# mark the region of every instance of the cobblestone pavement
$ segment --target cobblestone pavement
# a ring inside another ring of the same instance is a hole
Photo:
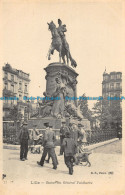
[[[3,173],[7,175],[6,176],[3,181],[8,183],[12,183],[25,182],[29,184],[31,183],[34,184],[34,183],[47,184],[50,182],[60,184],[64,184],[68,182],[74,182],[74,184],[83,184],[85,188],[89,185],[91,189],[92,184],[104,185],[105,184],[109,185],[114,182],[115,188],[118,184],[119,185],[117,181],[120,179],[122,170],[122,157],[121,152],[116,152],[121,150],[120,149],[121,141],[117,141],[102,147],[95,149],[90,156],[90,161],[92,165],[91,167],[84,166],[82,165],[78,165],[74,167],[74,173],[75,174],[71,175],[68,174],[68,170],[64,163],[64,158],[63,156],[57,156],[59,162],[58,169],[53,171],[52,166],[52,162],[48,163],[50,164],[44,163],[44,167],[38,166],[36,162],[40,160],[41,156],[41,154],[34,154],[28,153],[28,160],[26,161],[20,161],[19,158],[19,150],[14,150],[4,149],[3,156]],[[56,154],[58,155],[59,151],[59,148],[56,148]],[[111,151],[111,153],[108,152]]]

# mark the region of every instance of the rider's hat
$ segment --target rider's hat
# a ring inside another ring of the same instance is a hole
[[[58,24],[61,24],[62,22],[59,18],[58,20]]]

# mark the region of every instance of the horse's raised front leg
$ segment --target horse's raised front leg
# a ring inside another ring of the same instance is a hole
[[[48,60],[49,60],[52,58],[50,57],[52,53],[53,56],[54,50],[54,49],[52,45],[51,45],[49,50],[48,53]]]

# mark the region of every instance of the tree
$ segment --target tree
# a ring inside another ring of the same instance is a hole
[[[15,122],[15,123],[20,122],[21,122],[23,115],[19,112],[18,107],[17,105],[14,105],[12,109],[11,107],[9,114],[9,118]]]
[[[112,127],[116,129],[118,131],[119,131],[119,127],[122,126],[122,111],[121,107],[120,103],[121,105],[121,100],[112,100],[110,106],[110,111],[112,118]]]
[[[93,108],[94,112],[95,115],[96,113],[96,117],[99,121],[100,119],[100,125],[103,130],[110,129],[111,127],[112,117],[110,112],[110,108],[108,100],[104,98],[103,100],[97,100],[97,101]]]
[[[88,107],[88,101],[86,96],[85,93],[81,96],[81,98],[78,102],[78,107],[80,104],[80,109],[82,113],[83,116],[90,121],[92,120],[92,112]]]

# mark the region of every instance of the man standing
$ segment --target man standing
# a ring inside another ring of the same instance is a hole
[[[60,154],[58,155],[63,155],[64,149],[62,143],[63,145],[63,141],[66,135],[66,132],[69,132],[69,128],[66,126],[66,122],[64,121],[62,121],[62,125],[60,129]]]
[[[43,166],[44,164],[45,159],[47,155],[47,152],[48,154],[52,159],[53,165],[53,169],[57,169],[57,159],[56,154],[54,148],[55,147],[54,143],[56,139],[54,131],[52,131],[52,128],[49,128],[49,123],[44,123],[44,124],[46,127],[45,135],[44,136],[43,147],[44,147],[42,156],[40,162],[37,161],[37,164]]]
[[[20,142],[20,160],[24,161],[27,160],[28,148],[29,133],[27,128],[27,124],[25,121],[24,123],[19,136]]]
[[[71,137],[71,136],[70,132],[66,132],[66,139],[65,137],[63,141],[64,153],[64,157],[65,163],[69,169],[69,174],[72,175],[73,173],[73,163],[75,160],[74,156],[76,153],[76,146],[75,142]]]
[[[79,140],[84,146],[87,144],[86,131],[85,133],[84,126],[83,125],[79,123],[78,125],[79,129],[80,130],[82,135]]]
[[[37,129],[36,130],[37,125],[34,124],[33,127],[32,135],[33,139],[33,145],[36,145],[39,138],[38,134],[39,136],[39,133]]]
[[[82,133],[75,122],[71,122],[73,123],[70,123],[70,127],[71,139],[72,137],[75,142],[77,146],[78,143],[78,140],[82,138],[80,137],[83,137],[83,134]]]

